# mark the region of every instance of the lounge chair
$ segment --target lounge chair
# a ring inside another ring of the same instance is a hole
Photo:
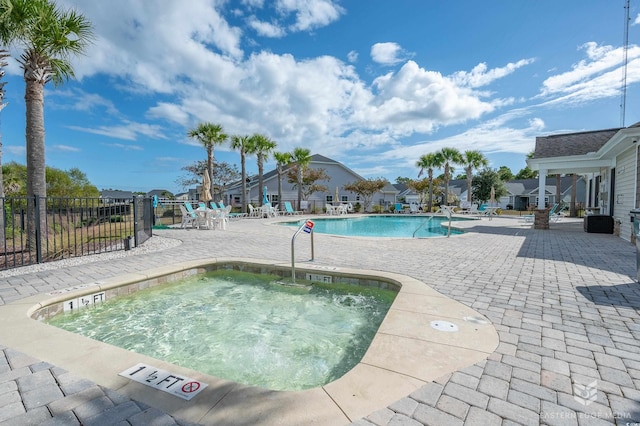
[[[193,227],[191,228],[198,226],[198,215],[194,212],[189,212],[184,205],[179,205],[179,207],[181,211],[182,218],[181,223],[181,228],[184,228],[188,226]]]
[[[286,201],[284,203],[285,210],[285,214],[292,215],[298,215],[302,214],[302,211],[295,211],[292,206],[290,202]]]
[[[478,205],[474,203],[475,204],[471,204],[471,205],[468,209],[464,209],[458,212],[460,214],[464,214],[473,215],[478,214]]]
[[[419,207],[417,203],[411,203],[410,206],[410,213],[420,213]]]
[[[395,203],[394,208],[394,213],[401,214],[399,213],[403,213],[403,207],[402,203]]]

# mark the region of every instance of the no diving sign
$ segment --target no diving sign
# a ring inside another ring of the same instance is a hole
[[[120,373],[120,376],[128,378],[137,382],[179,397],[186,400],[190,400],[208,385],[201,382],[187,377],[171,373],[167,371],[153,367],[144,363],[140,363]]]

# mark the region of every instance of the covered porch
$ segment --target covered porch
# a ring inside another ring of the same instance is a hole
[[[536,215],[534,229],[549,229],[548,208],[545,203],[545,189],[550,176],[558,174],[570,174],[583,176],[587,183],[586,198],[584,202],[587,213],[611,216],[619,224],[619,236],[630,241],[632,232],[629,212],[638,206],[638,163],[637,146],[640,139],[640,126],[636,124],[630,127],[625,128],[557,135],[536,138],[536,145],[533,157],[527,160],[528,167],[538,172],[539,180]]]

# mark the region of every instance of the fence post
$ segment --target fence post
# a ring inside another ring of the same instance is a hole
[[[137,247],[138,245],[138,219],[139,213],[137,207],[137,201],[138,197],[134,194],[132,201],[133,210],[134,228],[134,246]]]
[[[36,255],[36,259],[37,263],[42,263],[42,232],[40,220],[41,220],[40,213],[40,198],[38,195],[34,195],[35,219],[35,235]]]

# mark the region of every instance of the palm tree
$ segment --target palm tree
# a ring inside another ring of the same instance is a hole
[[[278,198],[280,205],[280,209],[283,210],[282,189],[282,176],[284,172],[284,168],[291,163],[291,153],[287,152],[274,152],[274,158],[277,164],[278,184]]]
[[[247,134],[243,136],[235,135],[231,137],[231,142],[230,144],[232,149],[240,151],[241,161],[241,168],[242,190],[241,201],[242,199],[242,212],[245,213],[247,212],[247,202],[246,197],[247,185],[246,178],[247,180],[246,171],[246,155],[252,154],[252,146],[250,142],[250,138]]]
[[[5,74],[4,68],[8,65],[6,58],[10,56],[8,52],[4,49],[0,49],[0,115],[6,104],[4,101],[4,97],[5,93],[4,86],[6,82],[1,81]],[[5,193],[4,188],[4,178],[2,174],[2,145],[1,132],[0,134],[0,203],[5,203],[4,202]],[[5,229],[4,214],[0,214],[0,241],[5,241]],[[0,212],[4,212],[4,205],[0,204]]]
[[[472,200],[472,186],[473,170],[488,166],[488,161],[486,157],[479,151],[475,150],[469,150],[465,151],[462,157],[462,163],[465,168],[467,183],[467,200],[470,204]]]
[[[253,152],[257,158],[258,171],[259,187],[261,191],[263,187],[263,173],[264,161],[266,161],[277,145],[274,141],[263,135],[259,134],[255,134],[251,137],[251,141]],[[262,201],[260,204],[262,205]]]
[[[429,183],[429,192],[428,211],[431,212],[432,210],[433,198],[433,172],[434,168],[440,168],[442,165],[442,158],[438,154],[434,153],[429,153],[421,156],[415,166],[420,167],[420,171],[418,177],[422,176],[425,169],[427,170],[427,174]]]
[[[204,146],[207,154],[207,173],[209,174],[210,182],[214,182],[213,165],[215,160],[214,151],[214,146],[223,144],[229,137],[224,133],[221,125],[207,122],[199,124],[196,128],[189,131],[188,133],[188,137],[195,139]]]
[[[444,174],[445,188],[444,201],[445,205],[448,204],[449,187],[449,183],[451,176],[454,171],[453,165],[457,164],[461,164],[462,160],[462,155],[457,149],[445,147],[441,149],[438,153],[442,160],[442,164],[444,167]]]
[[[303,174],[304,170],[308,167],[311,161],[311,155],[309,149],[296,147],[291,154],[291,162],[297,164],[297,187],[298,195],[297,193],[298,203],[297,210],[301,210],[302,191],[303,181]]]
[[[23,71],[25,83],[26,125],[27,197],[46,197],[44,106],[44,86],[52,80],[56,86],[75,76],[70,61],[71,56],[83,53],[93,38],[91,23],[82,15],[73,10],[66,11],[60,10],[51,0],[3,0],[0,5],[0,12],[2,19],[0,34],[0,42],[6,45],[13,44],[23,51],[18,61]],[[35,204],[28,207],[29,240],[35,243],[36,223]],[[46,232],[46,202],[40,203],[40,228],[42,233]]]

